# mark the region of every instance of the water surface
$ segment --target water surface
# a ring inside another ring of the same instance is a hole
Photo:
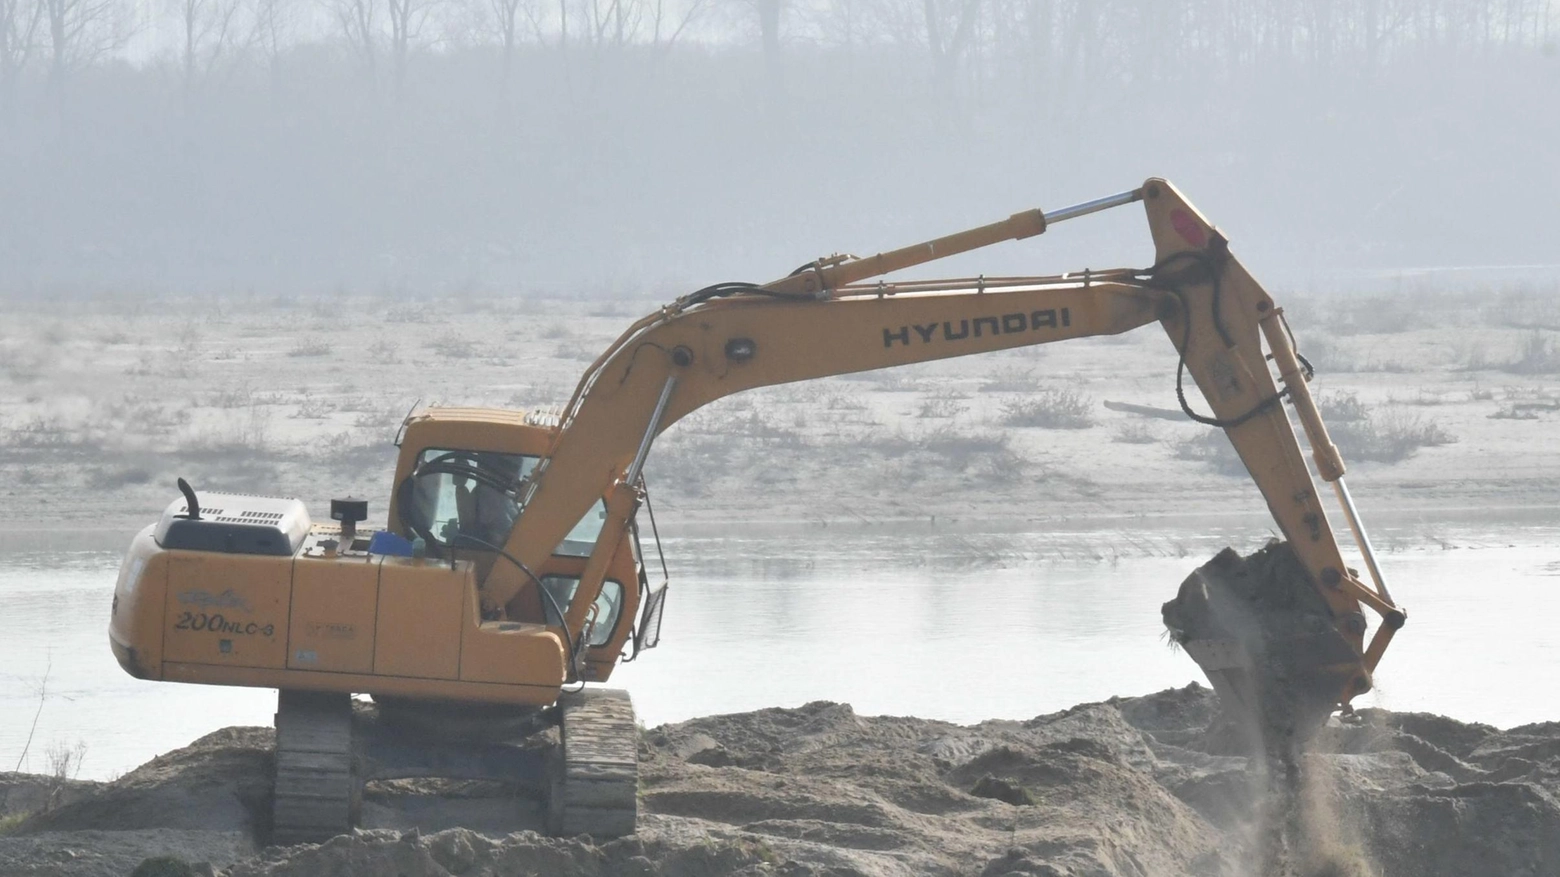
[[[1049,529],[1047,533],[877,534],[816,532],[759,538],[684,538],[666,543],[675,564],[661,647],[619,670],[612,682],[630,688],[646,724],[823,699],[850,702],[862,714],[910,714],[968,723],[991,717],[1025,718],[1084,702],[1185,684],[1200,677],[1190,659],[1166,645],[1157,612],[1189,571],[1218,548],[1226,533],[1140,538],[1125,550],[1083,549]],[[271,723],[274,692],[139,681],[122,673],[107,646],[106,625],[118,558],[115,552],[43,551],[0,555],[0,769],[47,770],[50,750],[84,743],[83,778],[113,776],[221,726]],[[1439,528],[1434,539],[1409,542],[1383,527],[1384,566],[1411,618],[1378,674],[1378,689],[1356,703],[1428,711],[1504,726],[1560,718],[1560,641],[1550,626],[1522,621],[1560,614],[1560,538],[1553,526],[1535,525],[1493,536],[1470,528]]]

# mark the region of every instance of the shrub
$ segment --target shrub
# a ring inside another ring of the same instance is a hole
[[[566,339],[558,344],[554,352],[554,358],[579,362],[592,362],[599,355],[599,351],[576,339]]]
[[[924,434],[913,440],[916,445],[954,462],[966,462],[977,456],[997,454],[1008,450],[1009,439],[1007,435],[995,431],[965,432],[949,426],[943,426]]]
[[[824,399],[824,406],[827,410],[844,411],[865,411],[868,407],[865,403],[851,396],[844,394],[832,394]]]
[[[1077,391],[1061,389],[1047,389],[1029,397],[1008,400],[1003,403],[998,420],[1004,425],[1010,426],[1058,429],[1076,429],[1087,428],[1093,425],[1093,401]]]
[[[308,395],[304,395],[299,403],[297,411],[292,415],[296,419],[325,419],[329,413],[335,409],[334,405],[328,401]]]
[[[1113,441],[1117,443],[1138,444],[1151,444],[1159,442],[1159,437],[1150,424],[1138,421],[1133,421],[1120,425],[1113,436]]]
[[[352,425],[358,429],[381,430],[397,426],[401,423],[407,413],[405,409],[397,405],[387,407],[376,410],[369,410],[359,413]]]
[[[1342,423],[1328,431],[1346,460],[1394,463],[1410,458],[1420,447],[1433,447],[1454,443],[1457,439],[1434,422],[1425,422],[1420,416],[1397,413],[1390,413],[1361,420]]]
[[[1365,461],[1395,463],[1408,459],[1420,448],[1439,446],[1454,443],[1456,438],[1437,424],[1425,421],[1419,416],[1400,413],[1388,413],[1383,415],[1370,415],[1357,419],[1332,419],[1328,426],[1329,435],[1338,447],[1346,463]],[[1202,435],[1182,442],[1176,447],[1177,458],[1203,461],[1222,475],[1243,475],[1246,471],[1238,455],[1222,430],[1210,430]]]
[[[1182,441],[1176,447],[1175,456],[1180,459],[1199,461],[1205,463],[1220,475],[1231,476],[1246,476],[1247,470],[1224,431],[1217,429],[1211,429],[1199,435]]]
[[[1421,387],[1414,396],[1403,398],[1391,397],[1390,402],[1397,404],[1424,407],[1435,407],[1444,404],[1448,401],[1444,396]]]
[[[912,483],[930,474],[954,472],[967,474],[978,482],[1008,481],[1029,462],[1010,448],[1008,435],[996,430],[964,431],[948,423],[929,430],[908,433],[898,430],[891,432],[871,431],[856,438],[853,443],[859,450],[887,460],[901,460],[900,469],[905,479]]]
[[[297,339],[287,353],[288,357],[315,357],[326,356],[332,353],[333,349],[330,343],[323,339],[305,336]]]
[[[1544,375],[1560,373],[1560,350],[1557,350],[1552,338],[1538,330],[1534,330],[1526,339],[1517,359],[1504,367],[1505,371],[1515,374],[1532,375]]]
[[[1485,345],[1477,341],[1460,348],[1458,358],[1462,361],[1457,370],[1470,372],[1485,370],[1491,368]]]
[[[1333,329],[1337,334],[1395,334],[1425,327],[1428,323],[1425,312],[1411,295],[1365,297],[1346,301],[1334,316]]]
[[[470,341],[452,333],[444,333],[426,342],[425,346],[433,351],[439,356],[452,359],[465,359],[475,357],[479,352],[476,345]]]
[[[429,322],[431,317],[430,309],[424,306],[415,304],[408,304],[388,309],[384,314],[385,322],[401,324],[412,323],[422,323]]]
[[[1336,340],[1326,335],[1322,335],[1308,340],[1299,351],[1309,360],[1317,371],[1327,373],[1350,373],[1358,370],[1358,364],[1352,353]]]
[[[887,369],[863,373],[876,384],[875,389],[879,391],[890,392],[913,392],[925,389],[926,382],[912,374],[906,374],[903,369]]]
[[[228,409],[249,407],[255,404],[255,394],[251,385],[246,382],[230,387],[225,387],[210,394],[207,398],[206,404],[210,407],[222,409]]]
[[[1034,377],[1034,369],[1019,369],[1009,368],[996,373],[981,384],[979,389],[984,392],[1029,392],[1034,390],[1037,383]]]
[[[12,447],[34,449],[60,449],[93,450],[100,446],[85,424],[68,424],[57,416],[46,417],[37,416],[9,432],[9,443]]]
[[[382,365],[390,365],[399,363],[398,348],[394,343],[384,338],[378,338],[367,348],[367,354],[371,362]]]
[[[193,436],[181,445],[180,452],[188,455],[206,457],[220,457],[236,454],[269,454],[270,425],[271,411],[258,404],[251,405],[246,411],[228,417],[222,427],[209,430]]]
[[[964,413],[968,410],[968,406],[960,404],[954,398],[944,395],[942,396],[934,396],[923,399],[917,411],[916,416],[922,418],[948,418],[955,417]]]
[[[155,475],[147,466],[131,465],[112,467],[99,467],[90,471],[87,478],[88,487],[98,490],[114,490],[129,486],[149,483]]]
[[[1365,420],[1368,416],[1368,409],[1355,393],[1342,392],[1322,395],[1316,399],[1317,409],[1328,424]]]

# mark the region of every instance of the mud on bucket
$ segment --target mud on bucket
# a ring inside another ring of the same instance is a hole
[[[1228,547],[1183,580],[1176,598],[1162,605],[1162,617],[1172,640],[1185,649],[1207,676],[1220,701],[1220,716],[1209,730],[1210,748],[1232,754],[1264,753],[1288,760],[1324,725],[1357,661],[1351,647],[1335,627],[1329,609],[1287,542],[1275,541],[1245,557]]]

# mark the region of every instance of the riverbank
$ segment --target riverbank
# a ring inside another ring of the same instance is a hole
[[[533,407],[563,404],[588,362],[654,300],[588,302],[514,298],[450,301],[360,300],[332,304],[218,298],[127,306],[108,300],[73,303],[68,319],[42,303],[5,302],[0,337],[0,517],[6,531],[109,531],[120,538],[157,518],[182,475],[200,489],[299,496],[321,517],[333,496],[368,497],[372,516],[385,513],[397,426],[414,403]],[[1131,333],[762,389],[723,399],[675,424],[657,443],[646,472],[662,520],[670,529],[928,521],[1007,525],[1138,518],[1149,529],[1159,520],[1200,515],[1266,516],[1265,506],[1222,439],[1176,412],[1174,351],[1156,328]],[[1560,444],[1545,440],[1560,419],[1560,345],[1552,300],[1538,293],[1470,293],[1427,302],[1412,294],[1291,302],[1289,318],[1319,374],[1311,387],[1351,468],[1350,484],[1366,515],[1560,508]]]

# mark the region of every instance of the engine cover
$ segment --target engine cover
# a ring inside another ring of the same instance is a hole
[[[154,533],[155,540],[161,548],[244,554],[290,556],[296,553],[312,523],[305,505],[297,499],[202,492],[197,498],[200,505],[200,519],[189,519],[187,501],[181,498],[173,501],[164,512]]]

